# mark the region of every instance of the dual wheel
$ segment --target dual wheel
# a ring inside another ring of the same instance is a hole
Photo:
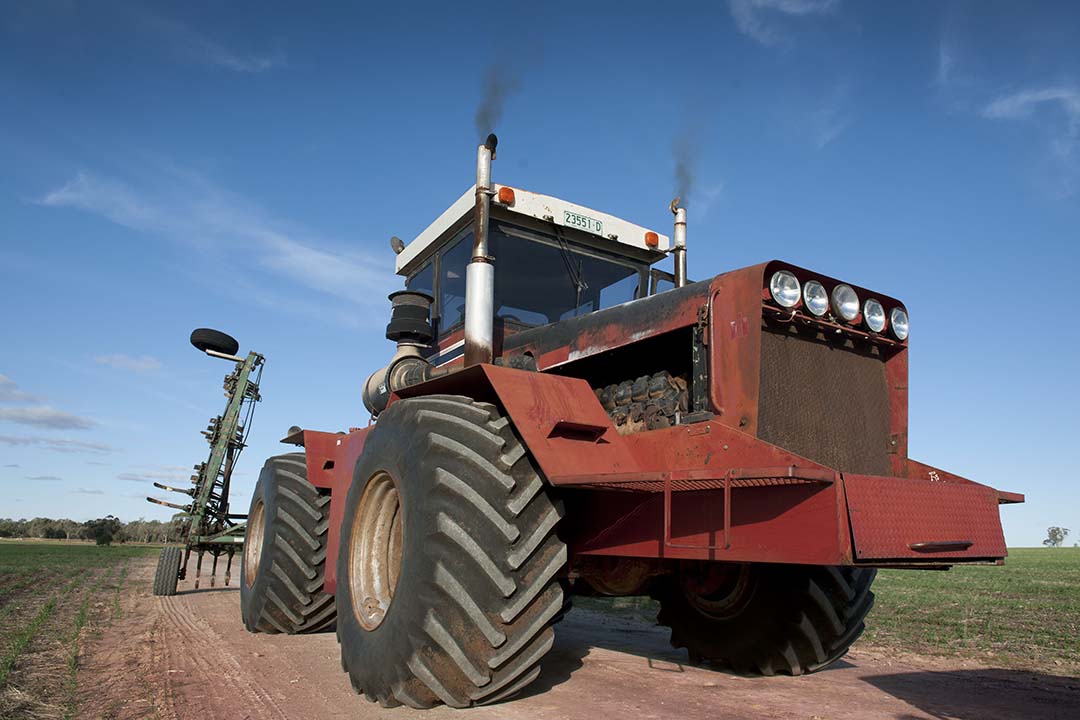
[[[443,703],[457,708],[495,702],[516,693],[540,674],[540,660],[554,644],[553,624],[565,610],[566,598],[559,576],[567,561],[567,548],[554,532],[563,507],[547,495],[545,484],[507,419],[492,405],[456,396],[431,396],[394,402],[369,434],[346,499],[336,571],[336,596],[322,594],[330,500],[306,481],[302,453],[271,458],[263,469],[250,510],[242,567],[241,604],[244,623],[253,632],[310,632],[336,621],[343,666],[356,690],[382,705],[427,708]]]

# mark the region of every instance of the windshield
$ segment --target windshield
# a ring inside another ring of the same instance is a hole
[[[494,220],[489,229],[489,251],[495,261],[495,316],[503,320],[504,330],[511,331],[544,325],[632,300],[639,296],[645,265],[570,244],[553,235],[542,234]],[[465,304],[465,268],[471,258],[473,235],[471,227],[456,241],[447,246],[438,259],[438,334],[443,337],[463,325]],[[408,287],[416,289],[431,289],[420,285],[431,285],[432,274],[428,266],[409,279]]]

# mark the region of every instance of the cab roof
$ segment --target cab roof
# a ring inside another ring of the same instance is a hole
[[[503,185],[493,184],[492,218],[506,220],[518,216],[558,226],[565,237],[619,255],[627,256],[651,264],[665,258],[671,244],[668,236],[656,232],[658,243],[656,249],[646,245],[645,238],[648,229],[602,212],[553,197],[512,187],[515,199],[510,205],[497,202],[498,194]],[[406,277],[420,267],[448,237],[469,224],[475,208],[475,185],[473,185],[396,256],[396,273]]]

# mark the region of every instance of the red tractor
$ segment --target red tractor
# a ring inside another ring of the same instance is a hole
[[[387,335],[398,347],[389,364],[369,378],[362,397],[376,423],[344,433],[294,429],[284,441],[304,449],[266,461],[251,506],[243,561],[242,614],[250,631],[300,633],[336,625],[343,665],[357,691],[384,705],[463,707],[506,699],[535,679],[572,594],[651,595],[660,603],[659,621],[692,659],[746,673],[797,675],[822,668],[842,656],[861,633],[873,602],[872,585],[877,567],[942,568],[961,563],[1002,563],[1006,553],[997,505],[1024,499],[908,458],[908,316],[900,300],[777,260],[688,283],[686,276],[685,211],[674,202],[674,243],[659,233],[559,199],[490,183],[495,137],[478,149],[477,182],[408,246],[393,240],[406,289],[393,294]],[[650,268],[672,252],[674,275]]]

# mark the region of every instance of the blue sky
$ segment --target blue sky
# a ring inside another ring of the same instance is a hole
[[[383,338],[389,291],[397,287],[388,237],[412,238],[472,182],[477,110],[492,71],[506,90],[496,128],[501,140],[494,178],[584,204],[668,233],[677,156],[689,159],[690,273],[698,278],[776,257],[900,297],[911,314],[910,455],[1028,498],[1028,504],[1002,508],[1010,545],[1038,545],[1050,524],[1080,529],[1080,488],[1075,469],[1079,340],[1068,319],[1080,269],[1080,8],[1071,3],[859,3],[824,0],[734,0],[677,6],[573,3],[473,9],[405,2],[371,11],[350,3],[297,10],[265,3],[0,3],[0,300],[7,311],[0,357],[0,516],[169,517],[143,501],[152,480],[182,481],[207,452],[199,431],[224,405],[219,382],[229,366],[194,352],[186,338],[194,326],[220,326],[268,357],[261,404],[236,481],[236,506],[245,508],[260,465],[291,424],[335,430],[366,423],[360,384],[393,350]]]

